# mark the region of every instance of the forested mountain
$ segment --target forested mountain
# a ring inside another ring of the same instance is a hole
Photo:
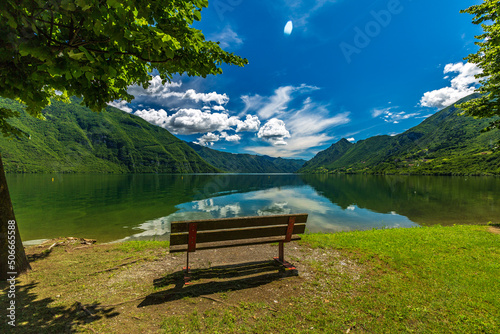
[[[240,173],[293,173],[303,166],[306,160],[294,159],[275,158],[267,156],[263,156],[246,154],[235,154],[216,150],[193,143],[188,143],[205,161],[218,168],[227,172]]]
[[[415,174],[466,175],[500,174],[500,150],[498,146],[500,139],[500,130],[480,132],[491,123],[491,119],[475,119],[471,117],[459,115],[460,111],[453,105],[438,112],[425,120],[420,124],[396,136],[376,136],[352,144],[343,139],[318,154],[301,168],[298,172],[311,173],[360,173]],[[472,95],[463,99],[457,103],[464,101],[476,96]]]
[[[30,138],[10,139],[0,136],[0,150],[6,172],[55,172],[124,173],[128,172],[191,173],[218,172],[219,170],[206,162],[188,145],[162,128],[153,125],[136,116],[108,106],[106,112],[96,113],[83,106],[74,98],[70,104],[54,102],[43,111],[46,121],[36,119],[26,114],[19,103],[6,99],[0,98],[0,105],[17,110],[21,113],[20,119],[13,119],[11,123],[30,135]]]
[[[364,173],[464,175],[500,174],[500,130],[481,132],[492,119],[477,119],[459,115],[460,111],[451,106],[440,111],[404,133],[394,136],[375,136],[354,144],[342,139],[307,162],[297,159],[286,159],[246,154],[234,154],[215,150],[192,143],[185,143],[162,128],[152,125],[140,118],[109,106],[104,113],[94,113],[74,99],[70,104],[55,102],[44,110],[45,122],[28,116],[17,102],[0,98],[0,106],[7,106],[21,112],[20,118],[11,120],[12,124],[29,134],[31,138],[9,139],[0,136],[0,151],[7,172],[53,172],[126,173],[130,172],[185,173],[237,172],[244,173],[288,173],[292,172],[315,173]]]

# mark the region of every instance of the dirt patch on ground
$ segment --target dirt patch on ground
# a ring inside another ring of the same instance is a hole
[[[18,280],[18,302],[20,306],[17,318],[23,333],[66,332],[115,333],[159,333],[163,318],[174,315],[189,316],[193,311],[202,312],[219,307],[237,306],[243,303],[260,303],[267,312],[274,312],[284,304],[293,305],[294,297],[307,296],[333,300],[335,291],[324,290],[323,279],[317,280],[318,272],[323,276],[327,270],[349,276],[352,281],[362,283],[360,277],[364,267],[333,250],[313,249],[295,242],[285,245],[285,259],[294,264],[296,270],[285,270],[271,259],[278,255],[278,245],[261,245],[199,251],[190,254],[191,279],[189,285],[184,285],[184,274],[182,269],[186,264],[186,253],[169,254],[164,247],[137,251],[124,249],[119,245],[96,245],[82,239],[61,239],[48,241],[42,245],[26,248],[33,270]]]
[[[489,226],[488,229],[489,232],[496,234],[500,234],[500,227],[498,226]]]

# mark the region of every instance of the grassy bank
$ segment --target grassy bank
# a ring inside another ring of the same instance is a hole
[[[339,333],[500,333],[500,236],[495,228],[484,226],[464,226],[442,227],[433,227],[306,235],[300,243],[287,246],[285,256],[298,267],[298,275],[281,272],[265,261],[249,262],[259,258],[268,259],[278,247],[267,245],[249,248],[196,252],[193,258],[193,284],[183,287],[181,268],[185,260],[184,254],[175,256],[165,253],[165,242],[135,242],[119,244],[84,246],[65,241],[47,251],[54,243],[28,249],[34,270],[17,282],[17,330],[24,333],[64,332],[109,333],[137,332],[148,333],[273,333],[294,331],[308,333],[324,332]],[[1,319],[0,332],[8,333],[7,321]],[[0,298],[3,306],[7,295],[2,294]]]

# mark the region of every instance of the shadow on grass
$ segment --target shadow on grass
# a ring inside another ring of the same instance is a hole
[[[51,251],[51,250],[46,249],[42,251],[37,253],[30,254],[26,254],[29,262],[34,262],[38,260],[41,260],[46,258],[50,255]]]
[[[102,307],[98,304],[86,305],[76,302],[70,307],[58,306],[55,299],[49,298],[39,299],[37,294],[32,290],[36,288],[38,283],[29,283],[31,284],[20,285],[16,284],[15,298],[9,298],[9,294],[5,293],[0,295],[0,305],[5,308],[9,305],[11,300],[15,300],[15,328],[7,323],[12,320],[4,316],[0,324],[0,333],[71,333],[75,332],[78,326],[88,324],[104,317],[109,318],[119,315],[119,312],[113,312],[115,308],[106,308]],[[5,292],[9,287],[9,282],[0,282],[0,289]],[[3,316],[6,313],[1,312]]]
[[[196,297],[229,291],[241,290],[267,284],[285,277],[298,275],[297,270],[286,270],[274,261],[259,261],[232,265],[218,266],[205,269],[199,269],[191,270],[190,275],[190,285],[184,285],[184,271],[178,271],[161,278],[154,280],[153,285],[158,288],[166,287],[172,285],[172,288],[148,295],[137,307],[141,307],[160,304],[181,299],[185,297]]]

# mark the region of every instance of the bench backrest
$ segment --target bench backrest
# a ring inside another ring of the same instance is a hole
[[[217,248],[268,243],[283,241],[300,240],[299,234],[304,233],[308,214],[292,214],[290,215],[277,215],[245,217],[213,219],[203,220],[179,221],[171,223],[170,250],[171,253],[177,252],[194,251],[194,249],[204,249]],[[195,240],[192,239],[194,235]]]

